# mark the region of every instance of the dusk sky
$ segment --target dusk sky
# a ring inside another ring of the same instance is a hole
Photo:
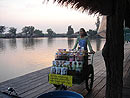
[[[36,28],[42,30],[44,34],[48,28],[50,28],[57,33],[65,33],[67,30],[67,26],[71,24],[75,31],[77,31],[80,29],[78,28],[84,27],[86,30],[91,29],[95,29],[96,27],[95,28],[96,17],[93,16],[95,15],[88,15],[88,13],[81,13],[80,11],[76,11],[72,9],[64,7],[62,7],[56,4],[57,3],[53,4],[52,2],[47,3],[49,4],[43,3],[44,0],[0,0],[0,14],[1,12],[0,19],[0,25],[4,25],[8,27],[15,27],[19,30],[17,31],[20,32],[22,28],[22,27],[30,25],[35,27]]]

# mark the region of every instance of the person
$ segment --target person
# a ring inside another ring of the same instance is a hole
[[[88,69],[89,66],[87,66],[88,64],[88,51],[87,46],[89,47],[90,53],[94,54],[95,52],[93,50],[87,35],[87,33],[86,33],[84,28],[80,28],[80,31],[79,32],[80,36],[78,36],[75,44],[73,48],[73,49],[77,49],[76,48],[79,43],[79,48],[80,48],[84,47],[84,51],[85,49],[87,52],[85,56],[84,55],[83,69],[84,69],[81,76],[82,78],[81,77],[82,80],[86,79],[86,77],[88,73],[87,69]]]
[[[81,35],[79,36],[78,36],[75,44],[73,48],[74,49],[76,49],[78,44],[79,44],[79,48],[80,48],[84,47],[84,51],[85,49],[88,53],[87,45],[88,45],[90,52],[91,53],[95,53],[93,50],[89,40],[86,32],[84,28],[80,28],[79,34]]]

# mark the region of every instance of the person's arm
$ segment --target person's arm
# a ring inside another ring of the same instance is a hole
[[[76,42],[73,48],[74,49],[76,49],[77,46],[79,41],[79,38],[77,38]]]
[[[89,48],[90,52],[93,52],[93,50],[90,42],[88,38],[87,39],[87,44]]]

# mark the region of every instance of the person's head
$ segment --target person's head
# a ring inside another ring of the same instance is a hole
[[[86,36],[87,35],[85,29],[84,28],[80,28],[79,34],[81,35],[79,36]]]

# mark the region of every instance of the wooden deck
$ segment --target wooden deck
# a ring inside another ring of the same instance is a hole
[[[31,73],[27,74],[23,76],[12,79],[4,82],[0,83],[0,91],[6,91],[8,87],[13,87],[19,95],[20,96],[24,98],[35,98],[40,95],[47,92],[54,91],[55,89],[56,88],[52,85],[48,83],[48,74],[50,70],[50,66],[49,68],[44,69]],[[101,51],[100,51],[96,53],[94,57],[94,72],[95,76],[94,79],[94,83],[92,92],[88,94],[88,93],[85,88],[85,84],[83,83],[79,85],[75,85],[72,87],[67,89],[69,90],[77,92],[81,94],[86,98],[105,98],[105,94],[106,80],[106,71],[105,66],[102,55],[101,56]],[[123,98],[130,98],[130,64],[130,44],[126,44],[125,47],[125,51],[124,68],[124,83],[123,94]]]

